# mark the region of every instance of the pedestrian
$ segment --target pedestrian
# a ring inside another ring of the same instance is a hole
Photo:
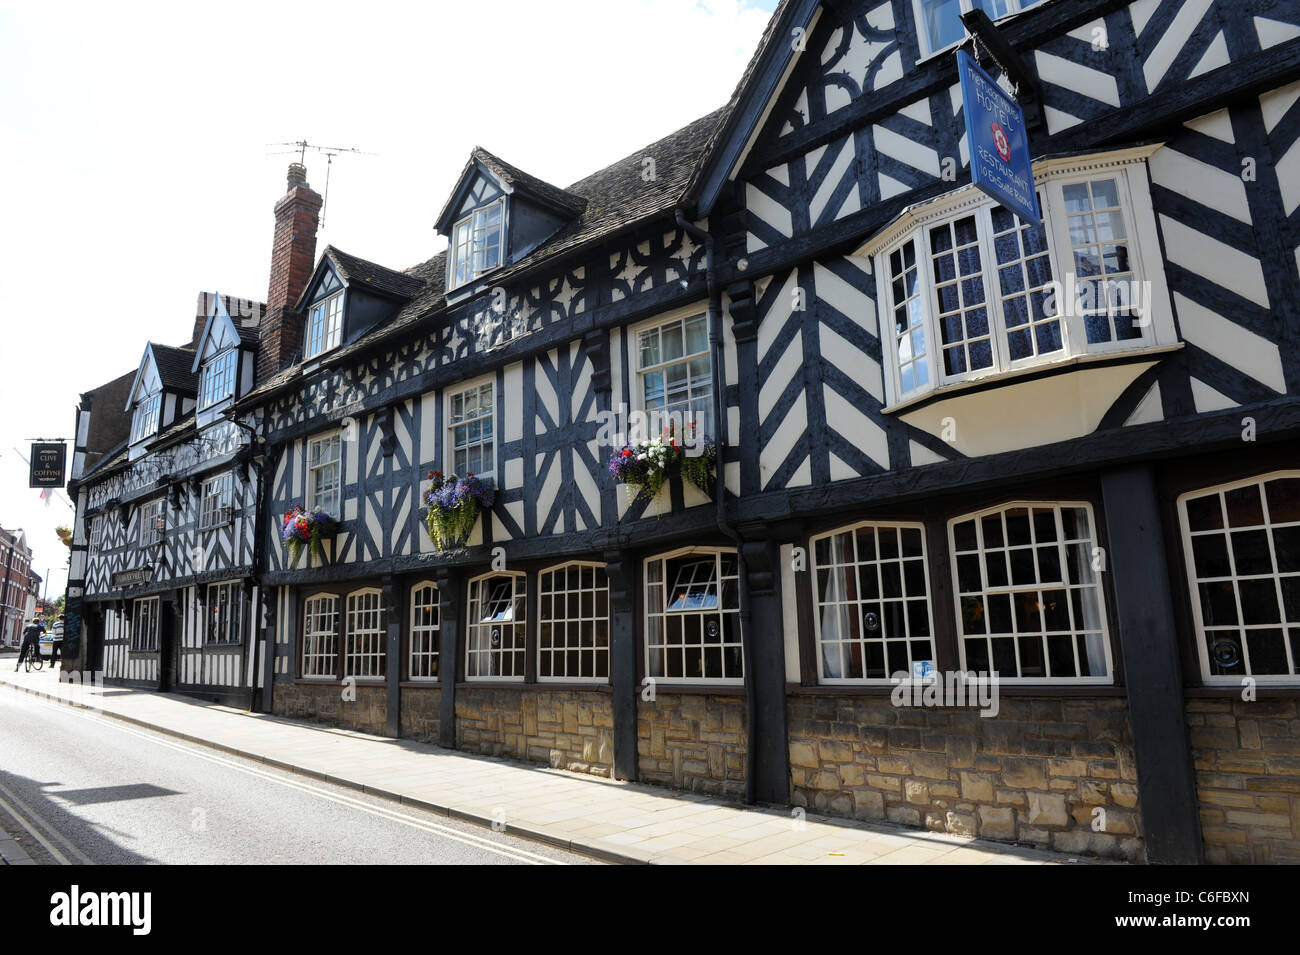
[[[65,622],[66,618],[66,614],[59,614],[53,628],[53,639],[51,647],[51,653],[50,664],[52,668],[58,662],[60,655],[64,638]]]
[[[35,654],[40,654],[39,640],[45,629],[42,617],[38,614],[35,618],[29,621],[23,632],[23,639],[15,671],[21,668],[28,655],[29,650]]]

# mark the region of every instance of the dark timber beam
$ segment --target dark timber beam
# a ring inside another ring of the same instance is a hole
[[[456,749],[456,727],[455,700],[460,638],[460,590],[463,574],[448,568],[441,568],[436,572],[435,579],[438,587],[440,635],[439,668],[440,700],[439,745],[448,749]]]
[[[1139,789],[1142,827],[1148,862],[1164,864],[1201,864],[1202,848],[1193,763],[1188,737],[1178,641],[1155,485],[1151,468],[1143,466],[1106,472],[1101,479],[1109,548],[1107,564],[1114,589]]]
[[[788,805],[790,800],[790,765],[786,719],[784,633],[780,589],[779,546],[774,540],[764,538],[742,544],[749,603],[746,664],[750,669],[747,689],[754,697],[748,745],[752,751],[753,782],[752,791],[755,802]]]
[[[397,609],[405,606],[401,586],[390,576],[384,578],[381,585],[384,604],[388,611],[384,616],[387,621],[386,634],[386,735],[393,738],[401,738],[401,691],[402,659],[401,655],[402,615]]]
[[[612,699],[614,730],[614,775],[616,779],[634,781],[638,779],[637,722],[638,697],[636,640],[635,561],[624,551],[610,551],[605,554],[612,627],[610,640]]]

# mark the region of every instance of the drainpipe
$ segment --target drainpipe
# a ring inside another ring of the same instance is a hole
[[[715,384],[713,392],[718,451],[718,470],[716,486],[715,521],[719,531],[735,543],[738,560],[739,621],[741,630],[742,654],[746,700],[746,736],[747,740],[745,802],[751,804],[755,803],[756,747],[752,736],[757,722],[757,706],[749,635],[751,634],[750,599],[742,539],[728,521],[725,508],[725,470],[724,449],[729,446],[725,397],[726,373],[722,331],[721,296],[716,279],[713,236],[687,219],[679,207],[675,212],[676,224],[704,245],[706,254],[706,274],[708,293],[708,325]]]
[[[264,445],[264,438],[256,429],[238,420],[232,413],[226,417],[237,427],[248,433],[250,440],[248,447],[250,455],[249,460],[256,477],[256,495],[254,517],[254,545],[252,557],[252,575],[260,603],[265,600],[262,584],[265,520],[264,510],[266,501],[264,467],[265,461],[258,461],[257,448]],[[250,666],[254,675],[261,656],[258,643],[261,630],[255,623],[260,620],[260,608],[252,605],[249,609],[251,647]],[[258,688],[254,678],[250,683],[248,707],[250,712],[255,712],[258,699]],[[271,674],[267,672],[263,674],[264,680],[269,682]]]

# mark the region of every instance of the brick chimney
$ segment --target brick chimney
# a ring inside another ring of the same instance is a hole
[[[257,379],[261,381],[274,374],[299,353],[302,344],[303,322],[301,314],[294,311],[294,306],[310,280],[315,263],[316,236],[322,199],[306,182],[306,168],[298,162],[288,167],[287,192],[274,206],[275,224],[266,312],[260,326],[260,342],[257,363]]]

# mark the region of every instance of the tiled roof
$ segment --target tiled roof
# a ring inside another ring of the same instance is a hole
[[[159,375],[165,387],[190,394],[196,393],[197,377],[192,370],[195,354],[191,347],[180,348],[150,343]]]
[[[493,284],[508,282],[529,270],[672,209],[681,198],[696,165],[725,110],[718,110],[693,122],[666,137],[569,186],[566,191],[587,201],[582,214],[517,263],[491,273]],[[328,356],[332,362],[399,335],[413,324],[445,307],[446,255],[445,251],[402,274],[421,281],[424,285],[391,322],[386,322]],[[239,405],[277,391],[299,375],[299,366],[292,366],[262,381]],[[644,177],[646,158],[654,159],[654,177]]]
[[[407,273],[399,272],[346,253],[332,246],[327,246],[323,255],[329,258],[342,278],[351,285],[363,286],[392,297],[409,298],[418,293],[427,283]]]
[[[587,201],[582,197],[560,188],[531,175],[507,163],[481,147],[475,147],[471,154],[473,159],[479,161],[505,184],[532,194],[551,204],[567,210],[576,215],[582,213]]]

